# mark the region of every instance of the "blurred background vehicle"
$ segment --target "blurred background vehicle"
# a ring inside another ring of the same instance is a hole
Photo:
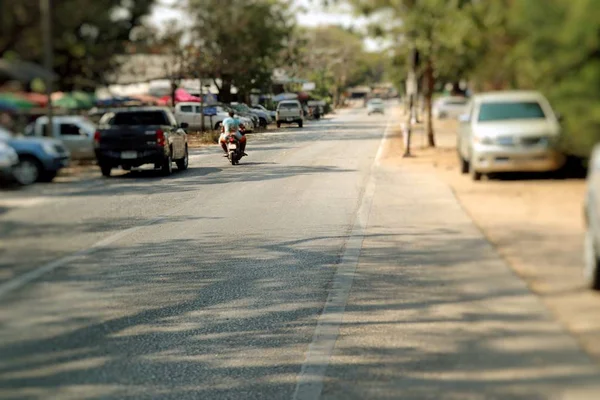
[[[270,116],[271,120],[269,123],[270,123],[275,120],[276,116],[276,111],[267,109],[267,108],[262,105],[258,104],[252,106],[252,109],[262,111],[266,113]]]
[[[276,119],[277,127],[280,128],[282,124],[297,124],[301,128],[303,127],[304,117],[304,112],[301,105],[299,101],[295,100],[287,100],[279,102],[276,113]]]
[[[200,130],[202,126],[202,118],[204,118],[204,125],[205,129],[211,129],[218,130],[220,127],[223,120],[229,117],[228,112],[221,107],[205,106],[205,108],[214,108],[217,114],[210,116],[206,114],[206,109],[203,117],[201,114],[201,106],[197,103],[183,102],[176,105],[174,113],[178,123],[187,123],[191,131],[196,130]]]
[[[15,181],[21,185],[27,185],[37,182],[51,182],[62,168],[68,166],[70,156],[68,151],[61,142],[55,139],[40,137],[20,137],[1,127],[0,128],[0,141],[5,143],[12,147],[19,156],[19,162],[13,169],[13,176]]]
[[[19,157],[15,150],[2,140],[3,138],[0,132],[0,181],[6,182],[14,179],[13,171],[17,166],[19,162]]]
[[[459,96],[452,96],[448,97],[443,97],[436,100],[433,106],[433,110],[432,110],[434,118],[441,119],[449,118],[456,119],[461,115],[465,113],[467,105],[469,101],[468,98]]]
[[[178,169],[183,170],[187,169],[189,156],[187,135],[186,131],[187,123],[178,124],[175,117],[167,107],[145,107],[139,108],[126,109],[105,114],[99,124],[99,128],[94,137],[96,155],[102,175],[107,177],[111,175],[111,170],[118,167],[128,170],[147,164],[153,164],[155,169],[160,169],[163,175],[170,175],[172,171],[172,163],[176,162]]]
[[[61,141],[68,150],[73,160],[91,159],[95,159],[93,143],[93,137],[96,130],[96,125],[83,116],[73,115],[66,115],[64,116],[55,116],[53,119],[53,129],[52,133],[54,138]],[[48,117],[43,116],[38,118],[31,124],[26,127],[24,132],[25,136],[48,137]]]
[[[266,128],[272,121],[272,120],[269,114],[261,110],[251,108],[243,103],[232,103],[231,106],[238,112],[256,116],[259,121],[259,127]]]
[[[559,122],[552,108],[546,98],[538,92],[530,91],[506,91],[504,92],[493,92],[476,95],[468,106],[467,113],[460,117],[460,125],[457,137],[457,147],[461,160],[461,172],[465,173],[470,172],[473,180],[480,180],[483,174],[503,172],[544,172],[559,169],[566,159],[555,148],[560,132]]]
[[[584,277],[589,287],[595,290],[600,290],[600,186],[600,144],[594,147],[590,161],[587,178],[586,187],[586,193],[584,207],[584,213],[586,230],[584,248],[584,258],[585,262],[584,269]]]
[[[376,98],[372,99],[367,102],[367,114],[369,115],[377,113],[382,114],[386,113],[385,112],[385,105],[382,99]]]

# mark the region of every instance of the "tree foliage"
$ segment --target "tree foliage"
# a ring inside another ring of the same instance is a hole
[[[82,89],[92,89],[104,82],[106,76],[117,67],[113,55],[124,53],[134,31],[142,25],[143,17],[149,14],[154,0],[53,0],[51,10],[53,29],[54,69],[60,78],[58,85],[61,90]],[[42,63],[43,55],[39,0],[0,0],[0,57],[11,58]]]
[[[270,81],[274,67],[287,61],[293,54],[288,51],[293,48],[289,46],[294,28],[294,22],[288,2],[267,0],[189,0],[187,9],[193,25],[191,29],[192,45],[197,51],[197,59],[193,64],[199,74],[217,79],[220,95],[226,102],[229,97],[231,86],[234,85],[243,93],[248,95],[253,88],[264,88]]]

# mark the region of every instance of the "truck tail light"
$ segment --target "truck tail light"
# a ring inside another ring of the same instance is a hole
[[[159,146],[164,146],[165,144],[165,137],[164,132],[160,129],[159,128],[156,132],[156,141]]]
[[[96,131],[94,134],[94,142],[97,147],[100,143],[101,137],[101,133],[100,131]]]

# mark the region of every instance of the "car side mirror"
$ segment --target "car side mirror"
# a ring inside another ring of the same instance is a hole
[[[181,128],[183,129],[187,129],[189,126],[189,124],[185,122],[182,122],[180,125]]]
[[[470,122],[470,116],[467,114],[461,114],[458,119],[460,123],[465,124],[469,122]]]

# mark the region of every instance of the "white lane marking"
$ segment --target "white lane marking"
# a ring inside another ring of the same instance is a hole
[[[0,298],[15,290],[20,288],[46,274],[58,268],[75,261],[79,258],[88,255],[96,250],[107,246],[126,236],[131,234],[147,226],[163,221],[167,216],[176,212],[177,210],[172,211],[159,217],[154,218],[139,225],[126,229],[97,242],[90,247],[81,250],[75,253],[43,265],[33,270],[18,276],[0,285]]]
[[[318,400],[321,395],[325,373],[330,361],[337,339],[358,263],[367,226],[376,187],[374,175],[375,170],[383,153],[383,149],[387,142],[389,121],[385,131],[375,159],[370,171],[368,181],[357,214],[352,231],[348,240],[340,263],[334,276],[333,283],[323,310],[320,316],[310,345],[298,379],[295,391],[293,395],[293,400]]]

